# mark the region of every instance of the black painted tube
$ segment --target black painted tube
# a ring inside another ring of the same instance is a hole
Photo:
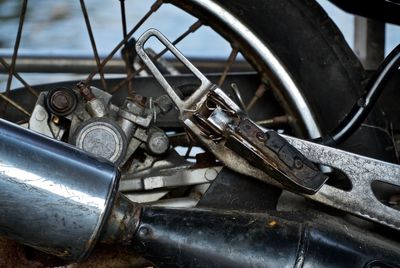
[[[252,214],[241,212],[225,212],[213,210],[191,210],[156,208],[147,207],[142,209],[140,225],[133,239],[134,250],[141,254],[159,267],[368,267],[369,264],[376,263],[388,265],[379,267],[396,267],[400,262],[399,245],[378,238],[363,231],[352,227],[344,222],[310,214],[276,213],[276,216],[265,214]]]

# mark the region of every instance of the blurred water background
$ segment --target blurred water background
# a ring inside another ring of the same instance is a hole
[[[20,48],[20,54],[58,54],[91,55],[92,51],[81,11],[79,1],[63,0],[37,0],[28,2],[28,8]],[[122,38],[122,33],[120,11],[120,0],[86,0],[86,4],[100,55],[106,55]],[[221,58],[226,58],[231,50],[230,45],[207,27],[202,27],[195,34],[181,43],[178,47],[185,55],[195,57],[203,56]],[[157,28],[172,40],[185,31],[196,19],[180,11],[170,4],[163,6],[135,35],[136,39],[145,30],[151,27]],[[0,0],[0,50],[12,52],[18,25],[19,15],[22,1]],[[354,39],[354,17],[340,10],[325,0],[319,0],[319,2],[339,27],[348,43],[353,47]],[[153,1],[135,0],[126,0],[127,22],[128,30],[147,12]],[[385,49],[387,53],[400,42],[400,27],[388,24],[386,28],[386,45]],[[30,73],[27,79],[36,79]],[[0,76],[0,80],[4,80],[4,76]]]

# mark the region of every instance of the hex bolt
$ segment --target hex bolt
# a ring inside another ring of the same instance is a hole
[[[51,113],[58,116],[65,116],[69,114],[75,110],[77,103],[77,99],[75,94],[71,89],[65,88],[58,88],[50,91],[47,96],[46,104]]]
[[[59,111],[64,111],[68,109],[70,105],[71,100],[72,101],[70,96],[68,96],[68,94],[62,91],[57,91],[57,92],[53,94],[51,100],[53,107],[54,108],[55,108]]]

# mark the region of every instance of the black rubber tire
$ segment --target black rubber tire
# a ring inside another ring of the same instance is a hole
[[[332,130],[350,109],[360,95],[366,83],[366,77],[365,72],[357,58],[347,44],[337,27],[319,5],[313,0],[287,0],[283,1],[269,0],[214,0],[237,17],[259,37],[271,49],[284,65],[300,88],[315,115],[317,122],[324,134]],[[340,147],[353,152],[388,161],[394,161],[394,153],[385,149],[391,145],[389,140],[384,133],[373,128],[363,126],[353,136]],[[368,119],[368,125],[381,125],[383,118],[379,113],[379,109],[375,109]]]

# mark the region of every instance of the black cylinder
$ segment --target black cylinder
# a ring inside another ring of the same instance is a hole
[[[159,267],[332,267],[366,267],[370,264],[377,263],[394,266],[400,263],[400,249],[399,245],[374,236],[333,218],[309,214],[278,213],[274,216],[269,214],[251,214],[240,212],[224,212],[212,210],[191,210],[156,208],[143,208],[139,227],[134,238],[134,249]]]

